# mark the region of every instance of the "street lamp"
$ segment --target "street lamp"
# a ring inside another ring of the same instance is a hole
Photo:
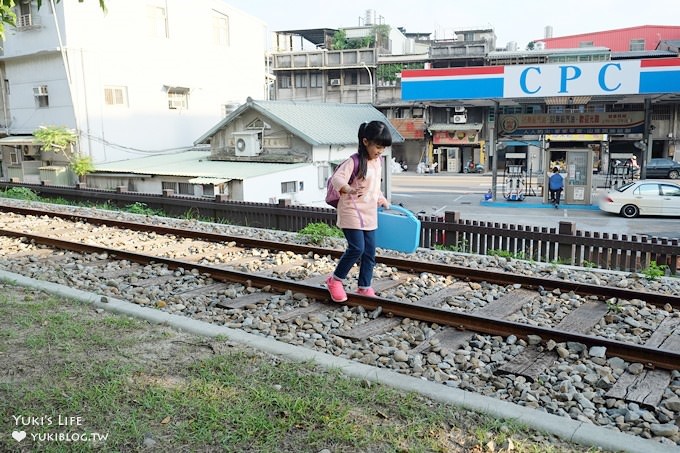
[[[370,69],[364,61],[361,61],[361,63],[368,73],[370,86],[370,103],[373,104],[374,98],[373,91],[374,93],[373,78],[372,73]]]

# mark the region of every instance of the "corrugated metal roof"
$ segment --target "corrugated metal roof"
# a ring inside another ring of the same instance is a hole
[[[648,50],[646,51],[632,51],[616,52],[612,52],[611,55],[612,60],[619,59],[636,59],[654,57],[654,58],[669,57],[674,57],[678,55],[675,52],[662,50]]]
[[[483,127],[482,123],[467,123],[463,124],[445,123],[432,123],[428,128],[429,130],[434,131],[458,131],[475,130],[479,131]]]
[[[25,136],[9,136],[0,138],[0,145],[24,145],[22,144],[30,145],[37,144],[37,140],[34,136],[30,135]]]
[[[597,46],[604,46],[609,48],[614,52],[623,52],[629,50],[632,40],[642,40],[644,44],[644,50],[650,50],[655,49],[660,41],[680,38],[680,26],[673,25],[669,26],[663,25],[643,25],[631,27],[563,36],[559,37],[537,39],[536,41],[543,41],[548,49],[571,47],[578,47],[581,42],[588,41]]]
[[[140,173],[167,176],[200,177],[226,180],[231,179],[243,180],[247,178],[261,176],[286,170],[307,166],[307,163],[289,164],[269,163],[213,161],[207,160],[211,152],[199,151],[187,151],[177,154],[161,155],[95,165],[94,175],[100,172],[132,173],[136,174]]]
[[[346,104],[291,101],[257,101],[249,98],[247,102],[241,106],[221,121],[195,142],[196,145],[208,143],[212,136],[248,109],[253,109],[283,125],[293,134],[313,145],[353,144],[357,142],[357,134],[359,125],[363,122],[377,120],[385,122],[389,127],[394,143],[402,143],[404,139],[383,114],[371,105],[367,104]]]
[[[543,49],[508,51],[494,51],[488,52],[487,57],[489,59],[500,59],[512,57],[537,56],[542,56],[571,55],[575,55],[603,53],[607,53],[611,50],[607,47],[597,46],[589,46],[591,47],[569,48]]]

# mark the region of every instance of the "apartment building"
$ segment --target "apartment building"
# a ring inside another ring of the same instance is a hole
[[[106,2],[107,11],[103,12],[96,1],[77,2],[61,1],[52,9],[52,2],[43,2],[39,10],[35,1],[20,0],[17,6],[17,26],[7,28],[0,56],[0,104],[2,178],[14,177],[24,181],[38,181],[54,177],[62,182],[67,162],[61,155],[42,153],[32,134],[40,126],[62,126],[74,130],[78,137],[74,152],[93,158],[94,164],[176,152],[191,148],[195,139],[248,98],[265,98],[265,24],[220,0],[119,0]]]

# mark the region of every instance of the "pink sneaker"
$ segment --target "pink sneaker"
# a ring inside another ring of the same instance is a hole
[[[377,295],[376,294],[373,288],[369,287],[367,288],[360,288],[357,290],[357,294],[370,297],[374,297]]]
[[[327,277],[326,284],[332,300],[335,302],[343,302],[347,300],[347,295],[344,289],[342,281],[336,280],[332,275]]]

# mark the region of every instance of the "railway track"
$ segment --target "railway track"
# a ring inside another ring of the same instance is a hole
[[[484,354],[483,366],[491,376],[521,376],[530,382],[541,382],[559,360],[577,363],[587,357],[601,364],[613,359],[632,364],[599,384],[604,396],[656,409],[674,387],[673,376],[680,368],[680,298],[670,287],[666,293],[654,292],[467,267],[391,254],[379,255],[375,284],[379,297],[369,298],[352,293],[344,305],[330,303],[322,282],[342,250],[144,223],[23,209],[12,210],[3,208],[0,268],[35,277],[50,275],[58,282],[201,319],[240,328],[380,366],[384,366],[445,382],[448,367],[466,359],[464,352],[472,344],[486,350],[501,337],[504,348]],[[608,334],[607,325],[625,316],[633,305],[656,313],[643,323],[630,321],[629,333]],[[425,362],[436,362],[438,369],[427,368]],[[44,271],[50,265],[56,272]]]

